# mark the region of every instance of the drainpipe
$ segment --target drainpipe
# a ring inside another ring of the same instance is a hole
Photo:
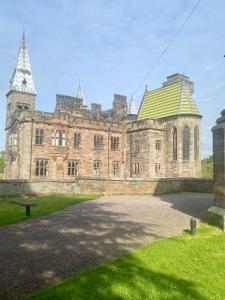
[[[107,157],[108,163],[108,172],[107,176],[109,180],[109,169],[110,165],[109,160],[109,155],[110,151],[109,153],[110,149],[109,151],[110,143],[109,139],[110,127],[108,130],[108,159]]]

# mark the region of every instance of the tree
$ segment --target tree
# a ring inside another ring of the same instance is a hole
[[[4,173],[4,153],[2,150],[0,153],[0,173]]]
[[[210,156],[204,159],[202,159],[201,164],[202,178],[211,179],[213,178],[213,157],[211,154]]]

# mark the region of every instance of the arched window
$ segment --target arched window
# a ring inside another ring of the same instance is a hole
[[[190,156],[189,148],[190,146],[190,130],[188,126],[185,126],[183,129],[183,159],[185,160],[189,160]]]
[[[194,130],[194,159],[197,160],[199,159],[199,130],[197,126],[196,126]]]
[[[173,160],[177,160],[177,131],[176,127],[173,127],[172,132],[172,141],[173,149],[172,147],[173,151]]]

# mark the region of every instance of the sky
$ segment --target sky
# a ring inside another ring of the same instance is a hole
[[[85,0],[0,0],[0,134],[0,150],[4,150],[5,142],[5,122],[6,94],[8,90],[10,78],[14,69],[24,26],[26,35],[33,75],[37,92],[36,103],[36,110],[47,111],[55,111],[55,95],[59,93],[74,96],[77,90],[80,79],[88,107],[93,102],[101,103],[104,110],[112,107],[113,93],[125,94],[130,99],[131,95],[149,71],[161,53],[197,2],[197,0],[175,0],[171,1],[163,0]],[[136,104],[139,108],[146,84],[149,90],[160,87],[168,75],[176,73],[184,73],[194,82],[195,86],[194,96],[200,112],[203,117],[201,137],[202,141],[202,158],[212,154],[212,135],[211,130],[225,105],[225,26],[225,0],[210,1],[202,0],[192,16],[152,73],[143,84],[135,95]]]

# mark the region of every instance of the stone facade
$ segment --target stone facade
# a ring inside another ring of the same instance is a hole
[[[213,193],[213,182],[212,180],[180,178],[171,179],[171,178],[143,180],[144,179],[127,179],[129,180],[121,179],[116,179],[112,180],[97,178],[76,178],[70,181],[60,180],[44,180],[32,179],[31,181],[13,180],[8,180],[0,181],[0,196],[5,195],[20,195],[25,194],[30,195],[61,194],[66,194],[70,195],[75,194],[93,194],[116,195],[133,195],[156,194],[172,193],[181,191],[194,192],[200,192]]]
[[[39,112],[34,110],[34,95],[30,95],[20,92],[13,91],[8,94],[7,126],[6,157],[6,179],[31,179],[39,177],[51,179],[63,179],[68,180],[73,176],[99,176],[105,178],[126,178],[131,177],[138,178],[173,177],[200,177],[200,148],[197,160],[194,156],[194,130],[197,126],[200,130],[200,118],[195,116],[177,116],[156,120],[130,121],[124,115],[124,99],[120,109],[113,110],[101,113],[100,107],[92,104],[92,110],[88,110],[86,107],[80,106],[80,101],[71,109],[71,102],[69,102],[69,109],[66,110],[66,104],[61,105],[61,110],[57,101],[56,113]],[[190,137],[189,148],[190,156],[188,160],[183,159],[183,127],[187,125],[190,129]],[[173,159],[173,128],[177,128],[177,158]],[[46,174],[36,172],[38,160],[47,162]],[[69,175],[68,166],[69,161],[78,161],[78,171]],[[31,104],[28,109],[20,109],[21,103]],[[95,161],[99,163],[98,169],[95,173],[94,166]],[[75,134],[80,138],[79,145],[76,145]],[[61,137],[52,136],[60,133],[65,136]]]
[[[217,121],[217,125],[212,128],[213,136],[213,170],[215,183],[214,190],[214,206],[209,209],[209,216],[212,222],[217,224],[225,231],[225,109],[221,113],[221,117]]]
[[[164,98],[166,110],[172,113],[165,115],[163,101],[160,105],[162,117],[158,116],[153,118],[146,116],[147,107],[144,112],[144,119],[135,114],[134,101],[132,97],[132,112],[128,107],[126,96],[115,94],[111,109],[102,112],[101,104],[91,103],[91,110],[85,105],[83,94],[79,85],[78,96],[56,95],[56,105],[54,113],[40,112],[35,110],[35,89],[33,82],[30,64],[21,62],[24,57],[29,61],[25,40],[23,36],[16,69],[11,80],[11,88],[7,94],[6,141],[6,163],[5,167],[6,179],[12,179],[35,180],[39,178],[43,180],[62,180],[69,181],[84,177],[110,179],[124,179],[128,178],[139,179],[174,177],[200,177],[200,123],[201,117],[192,99],[193,84],[187,76],[177,74],[169,76],[161,89],[171,102]],[[21,80],[21,74],[28,74],[29,85],[26,87],[26,80]],[[148,91],[146,90],[143,100],[148,102]],[[174,89],[182,89],[174,94]],[[27,69],[21,70],[23,64]],[[19,55],[22,50],[24,55]],[[158,108],[156,103],[156,114]],[[170,95],[167,90],[171,90]]]

